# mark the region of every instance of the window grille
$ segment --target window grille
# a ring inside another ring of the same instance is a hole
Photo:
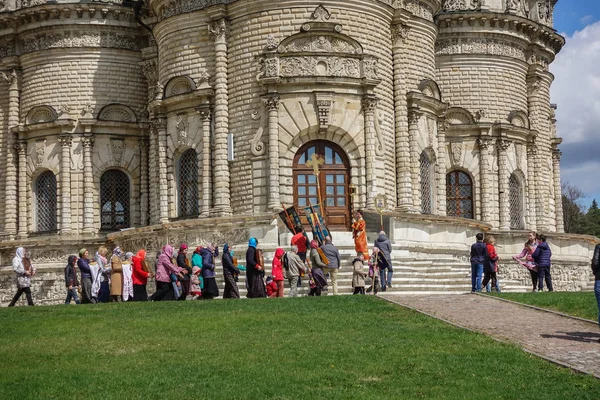
[[[107,171],[102,175],[100,183],[101,211],[101,228],[104,230],[113,230],[127,228],[130,226],[130,184],[128,176],[122,171],[112,169]]]
[[[426,152],[422,152],[420,159],[420,166],[421,188],[421,212],[425,214],[432,214],[432,169],[431,162]]]
[[[473,217],[473,187],[471,178],[465,172],[459,171],[453,171],[447,174],[446,186],[447,204],[447,215],[472,219]]]
[[[524,226],[523,209],[523,199],[522,186],[520,181],[517,176],[513,172],[509,179],[509,203],[510,221],[510,225],[511,229],[517,229],[521,230],[526,228]]]
[[[189,149],[183,153],[179,161],[179,216],[182,217],[196,216],[199,214],[198,199],[198,163],[196,151],[193,149]]]
[[[37,232],[44,232],[55,231],[57,228],[57,185],[56,178],[53,172],[49,171],[45,171],[39,176],[36,182],[35,194],[36,192],[37,228]]]

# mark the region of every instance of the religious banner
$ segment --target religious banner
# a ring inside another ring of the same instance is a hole
[[[326,236],[331,236],[326,226],[322,213],[320,205],[310,205],[309,207],[305,207],[305,211],[307,218],[312,230],[314,239],[318,241],[321,246],[324,242]]]
[[[279,213],[280,218],[288,229],[292,234],[296,234],[296,228],[302,226],[302,224],[296,208],[295,206],[290,206],[292,207],[287,208],[282,204],[284,210]]]

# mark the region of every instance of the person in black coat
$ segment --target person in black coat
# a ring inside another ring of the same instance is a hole
[[[235,276],[239,275],[239,269],[234,265],[233,258],[229,250],[227,242],[223,247],[222,263],[225,285],[223,297],[224,298],[240,299],[239,292],[235,278]]]
[[[552,279],[550,271],[551,265],[551,250],[549,246],[546,242],[546,235],[539,235],[538,241],[538,245],[532,256],[538,268],[538,291],[543,291],[544,279],[549,291],[553,291]]]
[[[74,299],[76,304],[82,304],[78,296],[77,289],[79,286],[79,281],[78,281],[76,268],[77,262],[77,257],[73,255],[68,257],[68,262],[65,268],[65,284],[67,288],[67,296],[64,304],[70,304],[72,299]]]
[[[188,262],[187,255],[188,246],[185,244],[181,244],[176,260],[177,266],[183,269],[182,273],[183,277],[178,278],[181,283],[181,294],[178,300],[185,300],[190,291],[190,277],[192,273],[192,269]]]
[[[256,255],[258,242],[256,238],[250,238],[249,242],[249,246],[246,253],[246,266],[247,288],[247,298],[255,298],[266,297],[266,288],[263,280],[264,272],[264,266],[259,265],[256,261]]]

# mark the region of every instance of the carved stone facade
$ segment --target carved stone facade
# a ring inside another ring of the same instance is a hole
[[[5,79],[0,81],[0,117],[2,121],[0,183],[6,187],[0,200],[0,231],[6,239],[36,235],[36,177],[50,170],[57,176],[57,231],[61,234],[98,234],[103,231],[165,223],[181,219],[226,217],[232,213],[249,216],[272,214],[284,205],[298,204],[297,153],[311,141],[337,144],[345,153],[347,202],[341,202],[349,215],[356,208],[373,209],[375,195],[385,195],[389,211],[422,213],[420,163],[423,152],[433,166],[428,191],[432,215],[468,217],[507,230],[509,215],[506,187],[513,172],[522,178],[523,191],[534,196],[523,211],[526,228],[560,232],[559,159],[549,99],[552,78],[547,68],[565,41],[551,29],[554,1],[507,0],[349,0],[341,2],[245,0],[149,0],[142,10],[142,20],[152,34],[135,21],[134,11],[116,1],[102,2],[102,9],[90,3],[62,3],[59,10],[52,1],[21,1],[21,8],[4,10],[0,40],[0,67]],[[458,198],[447,190],[449,173],[461,170],[471,187]],[[109,183],[102,179],[107,170],[123,181]]]

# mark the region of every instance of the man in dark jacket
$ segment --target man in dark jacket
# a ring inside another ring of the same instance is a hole
[[[381,290],[386,291],[386,286],[392,287],[392,282],[393,270],[391,258],[392,246],[384,231],[380,231],[379,235],[374,244],[374,248],[379,248],[381,254],[383,258],[379,264],[380,270],[380,274]],[[386,268],[387,270],[387,278],[386,275]]]
[[[482,288],[482,278],[484,265],[485,259],[486,261],[487,249],[486,244],[482,242],[484,237],[483,233],[478,233],[476,236],[476,243],[472,244],[470,254],[471,267],[472,283],[471,293],[480,292]]]
[[[538,241],[538,245],[532,256],[536,265],[538,268],[538,291],[543,291],[543,285],[545,280],[549,291],[553,291],[552,279],[550,274],[551,260],[551,250],[549,246],[546,242],[546,235],[539,235]]]
[[[325,244],[322,245],[321,248],[329,263],[324,271],[325,273],[329,273],[333,289],[333,294],[338,295],[337,273],[340,266],[340,261],[341,257],[339,251],[336,246],[333,245],[331,237],[327,236],[325,239]]]
[[[595,283],[594,288],[595,295],[599,312],[598,317],[599,325],[600,327],[600,243],[594,247],[595,248],[592,260],[592,271],[594,275],[595,279]],[[600,343],[600,338],[599,341]]]

